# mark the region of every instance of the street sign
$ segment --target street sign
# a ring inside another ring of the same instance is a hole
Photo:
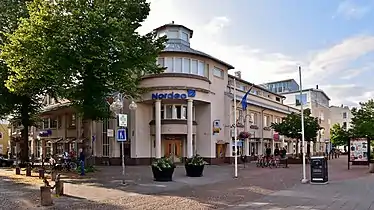
[[[126,129],[118,129],[117,132],[117,136],[116,134],[117,141],[122,142],[127,141],[126,133]]]
[[[118,122],[120,127],[127,127],[127,114],[118,114]]]
[[[107,129],[107,137],[114,137],[114,130],[112,129]]]

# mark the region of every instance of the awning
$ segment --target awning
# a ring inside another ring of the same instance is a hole
[[[74,137],[70,137],[66,138],[59,142],[60,143],[62,143],[67,144],[72,142],[76,140],[76,138]]]
[[[51,144],[57,143],[63,139],[61,138],[48,138],[50,139],[46,139],[48,143],[53,143]]]

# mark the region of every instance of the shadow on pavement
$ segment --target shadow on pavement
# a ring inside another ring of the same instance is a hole
[[[28,209],[81,209],[82,207],[86,209],[104,209],[123,210],[123,208],[118,206],[96,202],[72,196],[63,196],[57,197],[52,194],[54,205],[49,207],[42,207],[40,204],[40,191],[39,186],[17,182],[4,176],[0,176],[0,209],[18,209],[16,210]]]

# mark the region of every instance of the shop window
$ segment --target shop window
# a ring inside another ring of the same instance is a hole
[[[172,119],[183,120],[187,119],[187,105],[176,104],[174,105],[171,104],[161,105],[161,119]],[[153,118],[154,120],[156,115],[155,112],[155,106],[153,106]],[[195,118],[195,107],[193,107],[193,121]]]
[[[173,106],[171,105],[167,105],[165,106],[166,114],[165,118],[168,119],[172,119],[173,111]]]

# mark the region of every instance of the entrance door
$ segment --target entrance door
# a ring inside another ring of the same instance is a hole
[[[165,157],[167,157],[171,158],[174,162],[180,162],[180,157],[182,157],[182,141],[180,140],[164,140],[164,153]]]

